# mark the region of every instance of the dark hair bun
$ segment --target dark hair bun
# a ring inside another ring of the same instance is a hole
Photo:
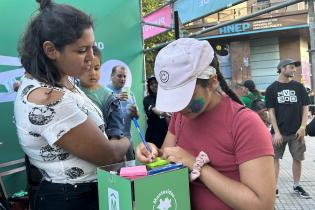
[[[47,7],[51,5],[52,1],[50,0],[36,0],[36,3],[37,1],[40,5],[40,10],[42,10]]]
[[[251,80],[248,80],[244,81],[243,85],[251,91],[255,89],[256,89],[255,83]]]

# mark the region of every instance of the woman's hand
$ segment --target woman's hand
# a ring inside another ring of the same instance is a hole
[[[158,155],[158,151],[157,147],[153,144],[152,143],[148,143],[152,151],[152,153],[149,152],[145,147],[143,143],[141,143],[137,146],[136,151],[136,159],[143,163],[148,163],[155,159]]]
[[[178,163],[182,163],[183,165],[187,167],[191,170],[193,169],[193,165],[195,161],[196,157],[195,157],[185,150],[180,147],[176,146],[177,147],[168,147],[164,148],[162,158],[172,162]]]

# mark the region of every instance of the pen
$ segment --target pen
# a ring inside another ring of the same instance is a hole
[[[138,123],[138,122],[135,117],[132,117],[132,120],[138,132],[142,142],[143,143],[145,147],[148,152],[152,153],[152,149],[151,148],[146,141],[140,129],[140,127]]]
[[[169,164],[164,166],[152,169],[148,171],[148,175],[151,175],[159,173],[168,171],[178,169],[183,167],[183,164],[181,163],[172,163],[174,164]]]
[[[146,149],[149,153],[152,153],[152,149],[151,148],[146,141],[142,132],[141,131],[140,127],[136,118],[134,117],[132,117],[132,120],[137,130],[142,142],[144,145]],[[130,93],[131,97],[132,103],[136,106],[135,96],[134,96],[133,92]]]

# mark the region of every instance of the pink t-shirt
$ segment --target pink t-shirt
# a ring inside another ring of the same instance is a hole
[[[169,131],[177,137],[176,144],[196,156],[198,155],[200,151],[204,151],[209,156],[211,166],[224,175],[238,181],[240,180],[239,169],[239,165],[247,161],[263,156],[274,156],[271,136],[267,128],[256,113],[248,109],[239,110],[242,106],[223,95],[221,102],[211,110],[206,112],[194,119],[189,119],[183,116],[179,113],[175,113],[172,118],[169,127]],[[190,184],[191,204],[193,210],[200,210],[219,209],[221,210],[232,209],[219,199],[197,179]]]

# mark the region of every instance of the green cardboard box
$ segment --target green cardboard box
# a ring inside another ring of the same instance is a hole
[[[121,167],[132,166],[136,165],[135,161],[129,161],[97,168],[99,199],[99,209],[102,210],[190,210],[189,180],[188,179],[188,169],[184,168],[148,176],[132,180],[121,177],[115,174]]]

